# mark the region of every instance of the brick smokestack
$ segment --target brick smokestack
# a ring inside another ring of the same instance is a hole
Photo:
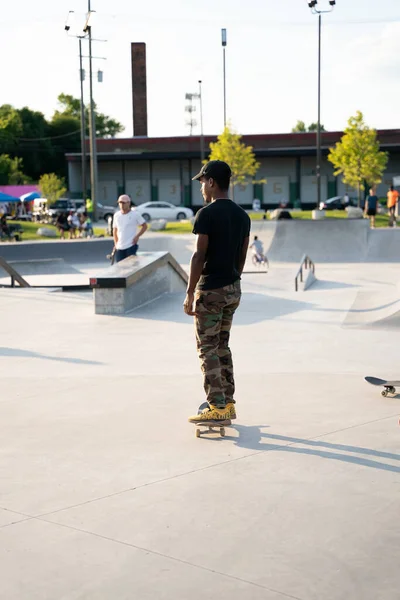
[[[147,90],[146,57],[146,43],[131,43],[132,84],[133,116],[133,136],[148,136],[147,109]]]

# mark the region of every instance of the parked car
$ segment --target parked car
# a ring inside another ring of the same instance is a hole
[[[193,211],[187,207],[178,206],[165,202],[154,201],[141,204],[136,207],[138,211],[147,222],[157,219],[164,219],[169,221],[189,219],[193,217]]]
[[[73,211],[79,213],[85,212],[85,204],[83,199],[59,199],[48,208],[44,213],[45,219],[49,222],[54,222],[61,213]]]
[[[118,209],[116,206],[109,206],[111,205],[105,206],[98,202],[97,205],[97,218],[99,219],[103,219],[107,222],[109,217],[112,217]]]
[[[319,205],[320,210],[344,210],[348,206],[357,206],[357,200],[353,198],[350,198],[346,205],[343,200],[344,196],[336,196],[329,199],[324,202],[320,202],[320,207]]]

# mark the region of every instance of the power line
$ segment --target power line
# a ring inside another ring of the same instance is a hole
[[[17,138],[16,140],[17,142],[22,141],[26,142],[37,141],[43,141],[50,140],[59,139],[75,135],[78,133],[80,133],[80,129],[79,129],[72,132],[55,136],[50,136],[38,138]]]

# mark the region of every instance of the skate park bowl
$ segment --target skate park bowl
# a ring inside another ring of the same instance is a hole
[[[189,261],[195,236],[144,235],[137,260],[128,258],[125,280],[134,279],[133,264],[142,265],[135,284],[143,287],[143,304],[123,314],[94,314],[93,295],[102,288],[79,292],[20,287],[0,289],[2,389],[0,408],[2,433],[0,509],[2,588],[6,600],[79,600],[149,599],[202,600],[206,595],[231,600],[276,600],[286,598],[306,600],[398,600],[398,523],[400,479],[400,394],[381,397],[379,388],[366,384],[365,375],[398,381],[395,357],[398,351],[399,269],[396,246],[400,230],[368,232],[362,223],[313,223],[269,223],[253,223],[252,236],[260,233],[271,259],[269,273],[247,273],[242,280],[242,299],[234,318],[230,341],[234,361],[236,416],[224,437],[208,435],[195,438],[193,425],[186,421],[205,400],[193,319],[184,313],[185,281],[178,275],[177,287],[158,288],[157,271],[145,273],[147,252],[170,252],[182,269]],[[101,277],[111,268],[110,286],[120,284],[123,262],[111,267],[106,257],[114,244],[105,240],[2,244],[0,253],[19,252],[8,259],[29,283],[76,277]],[[304,253],[314,261],[318,279],[305,293],[295,292],[294,279]],[[162,294],[149,301],[145,294],[154,287]],[[308,238],[311,231],[319,238],[318,245]]]

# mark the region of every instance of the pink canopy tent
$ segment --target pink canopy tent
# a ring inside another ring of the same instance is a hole
[[[11,195],[9,196],[19,197],[24,194],[29,193],[34,191],[38,191],[38,186],[33,184],[28,185],[10,185],[0,186],[0,191],[4,193]]]

